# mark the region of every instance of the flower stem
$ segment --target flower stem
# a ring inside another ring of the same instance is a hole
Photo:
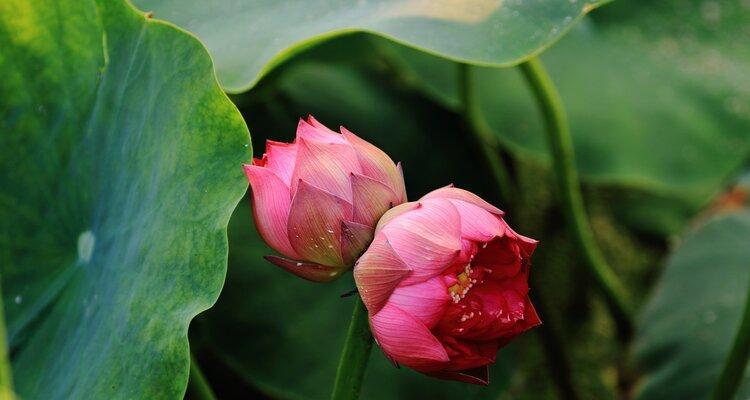
[[[191,354],[190,364],[189,385],[189,389],[192,396],[190,397],[199,400],[217,400],[215,395],[199,366],[197,360],[193,354]]]
[[[748,290],[741,323],[739,329],[736,334],[733,344],[712,395],[712,400],[728,400],[733,398],[741,383],[744,372],[750,358],[750,285],[748,285]]]
[[[349,400],[358,399],[362,382],[372,346],[373,339],[368,322],[368,314],[363,302],[359,298],[355,305],[342,352],[337,369],[336,376],[331,397],[332,400]]]
[[[488,165],[497,185],[497,191],[503,207],[508,208],[511,200],[510,195],[512,191],[511,184],[511,180],[500,156],[500,149],[496,138],[487,124],[482,117],[477,107],[476,90],[472,77],[472,67],[466,64],[459,64],[459,86],[463,116],[469,126],[469,130],[474,134],[477,145]]]
[[[6,336],[4,313],[4,305],[2,299],[2,294],[0,290],[0,400],[7,400],[14,399],[11,369],[11,365],[8,356],[8,350]]]
[[[585,259],[586,264],[594,278],[615,321],[621,339],[626,340],[632,332],[633,325],[632,311],[629,305],[624,287],[606,262],[595,241],[585,210],[576,169],[572,142],[563,103],[551,79],[538,58],[534,57],[519,65],[532,91],[543,114],[547,130],[547,135],[553,161],[553,169],[561,195],[561,199],[575,240]]]

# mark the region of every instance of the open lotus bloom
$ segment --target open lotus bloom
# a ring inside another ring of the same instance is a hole
[[[283,255],[265,257],[271,262],[303,278],[320,282],[333,280],[349,268],[372,240],[375,226],[380,217],[391,207],[407,200],[401,169],[384,152],[342,127],[340,133],[332,131],[311,117],[298,123],[295,142],[291,143],[267,141],[265,154],[244,167],[252,192],[252,204],[255,222],[259,233],[269,246]]]
[[[529,260],[537,244],[535,240],[516,234],[503,219],[503,212],[470,192],[451,187],[434,190],[416,202],[405,203],[388,211],[378,224],[373,242],[355,265],[354,275],[360,295],[369,312],[371,329],[376,340],[386,355],[393,361],[432,376],[479,384],[487,384],[487,366],[494,363],[497,350],[518,334],[540,324],[540,320],[528,297],[528,276]]]

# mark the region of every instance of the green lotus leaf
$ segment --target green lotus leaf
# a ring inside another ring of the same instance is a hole
[[[214,76],[212,62],[199,41],[167,23],[151,21],[124,2],[104,0],[8,0],[0,3],[0,170],[0,267],[15,386],[20,397],[32,399],[115,398],[180,398],[185,391],[189,365],[187,330],[191,318],[215,302],[225,277],[227,257],[226,227],[232,211],[246,189],[240,165],[250,157],[249,134],[239,112],[222,92]]]
[[[750,289],[750,250],[747,245],[750,240],[750,212],[744,211],[715,217],[688,234],[670,258],[653,294],[640,319],[634,344],[634,359],[644,375],[639,385],[637,396],[638,400],[665,399],[709,398],[739,327],[747,294]],[[746,399],[750,394],[750,369],[747,369],[736,399]]]
[[[673,234],[739,170],[750,153],[750,74],[745,73],[750,67],[750,32],[746,28],[750,22],[750,15],[738,1],[723,0],[710,2],[690,1],[649,2],[637,8],[629,2],[614,2],[595,11],[558,43],[543,54],[542,59],[561,93],[569,118],[579,171],[584,179],[597,184],[629,189],[628,200],[614,206],[638,229]],[[516,69],[474,68],[473,80],[481,112],[481,123],[494,132],[502,145],[516,156],[543,162],[549,161],[545,130],[539,109],[521,73]],[[458,109],[460,96],[456,63],[393,44],[381,42],[382,50],[416,86],[447,107]]]
[[[480,65],[506,66],[516,64],[529,56],[540,52],[560,37],[587,12],[608,0],[550,1],[541,0],[521,1],[486,0],[393,0],[382,1],[350,0],[338,1],[312,0],[278,1],[274,0],[226,2],[220,6],[201,0],[135,0],[135,4],[143,10],[154,12],[155,17],[170,21],[194,33],[206,44],[215,60],[220,82],[228,92],[241,92],[250,88],[265,74],[290,57],[311,45],[342,34],[360,31],[372,33],[450,59]]]

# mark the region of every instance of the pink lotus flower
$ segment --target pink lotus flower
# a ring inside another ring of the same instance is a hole
[[[354,277],[361,297],[369,312],[371,329],[378,344],[391,360],[432,376],[479,384],[487,384],[487,365],[494,363],[497,351],[515,336],[541,323],[528,297],[528,276],[529,260],[538,242],[514,232],[503,219],[503,212],[468,191],[448,187],[433,191],[416,202],[405,203],[388,211],[377,225],[374,241],[354,266]]]
[[[342,127],[340,134],[329,129],[311,117],[299,121],[295,141],[291,143],[267,141],[265,154],[244,168],[252,190],[254,219],[259,232],[268,245],[286,257],[272,256],[265,257],[271,262],[303,278],[315,281],[330,281],[349,268],[372,240],[375,225],[380,217],[391,207],[407,200],[400,165],[396,165],[384,152]]]

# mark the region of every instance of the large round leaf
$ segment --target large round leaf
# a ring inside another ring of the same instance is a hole
[[[0,3],[0,141],[0,269],[16,389],[23,398],[34,399],[105,398],[180,398],[185,390],[189,365],[187,331],[189,320],[216,301],[225,274],[227,251],[226,227],[230,214],[247,187],[239,165],[249,158],[249,136],[241,116],[218,87],[207,52],[195,38],[164,23],[150,21],[123,1],[10,0]]]
[[[676,30],[663,32],[655,39],[630,32],[652,25],[650,18],[630,20],[633,25],[591,24],[570,35],[542,57],[559,87],[569,113],[580,169],[592,179],[604,182],[614,182],[662,194],[675,194],[701,202],[717,191],[721,182],[741,165],[750,150],[750,117],[739,109],[750,102],[750,81],[747,77],[737,80],[733,68],[750,67],[750,53],[747,49],[716,69],[700,68],[706,54],[691,57],[681,53],[695,51],[671,42],[681,33],[676,27],[687,23],[682,19],[665,17],[664,21],[673,23]],[[547,146],[540,114],[519,71],[480,69],[477,78],[481,107],[488,123],[509,146],[533,156],[545,157]],[[678,47],[676,57],[685,58],[685,64],[694,63],[694,70],[661,55],[662,47],[670,44]],[[707,42],[698,51],[709,52],[721,43]]]
[[[607,0],[554,1],[538,0],[523,1],[483,0],[397,0],[375,1],[350,0],[236,1],[218,5],[200,0],[136,0],[135,4],[144,10],[154,11],[156,17],[171,21],[195,33],[204,41],[215,59],[220,82],[229,92],[240,92],[253,86],[262,75],[292,55],[310,45],[340,34],[356,31],[370,32],[448,58],[481,65],[513,65],[549,46],[587,12]]]
[[[638,399],[708,399],[715,384],[739,326],[745,299],[750,286],[750,249],[747,245],[750,241],[750,212],[745,211],[714,218],[687,235],[671,257],[653,295],[640,319],[634,347],[635,360],[645,374],[638,390]],[[746,399],[750,394],[750,369],[747,369],[737,399]]]

